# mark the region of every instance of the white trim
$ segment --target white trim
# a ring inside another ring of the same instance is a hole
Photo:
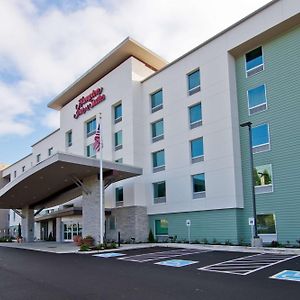
[[[251,77],[265,70],[265,65],[264,54],[264,50],[262,45],[260,45],[253,48],[245,53],[244,56],[244,64],[245,68],[246,78]],[[259,65],[252,68],[248,70],[247,69],[246,54],[247,54],[252,51],[258,48],[261,47],[262,51],[262,64]],[[261,66],[262,66],[263,66],[262,70],[252,75],[248,75],[249,72]]]
[[[259,113],[264,111],[268,109],[268,105],[267,92],[266,84],[261,84],[263,85],[259,85],[253,88],[247,90],[247,97],[248,111],[248,115],[251,116]],[[249,91],[260,87],[263,86],[264,86],[265,98],[265,102],[259,104],[252,107],[250,107],[249,98]],[[256,107],[264,106],[262,105],[266,105],[266,107],[265,109],[258,112],[252,113],[250,113],[250,110],[253,109],[258,108]]]

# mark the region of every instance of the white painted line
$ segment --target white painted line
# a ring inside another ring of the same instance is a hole
[[[265,266],[263,266],[255,270],[249,272],[244,275],[246,275],[250,274],[256,271],[258,271],[271,266],[278,264],[282,262],[283,262],[293,259],[297,257],[299,257],[299,255],[295,255],[297,256],[294,256],[281,260]]]
[[[244,276],[277,264],[299,257],[299,255],[276,255],[261,253],[263,254],[258,254],[239,258],[226,261],[203,267],[197,269],[199,270],[231,274],[242,275]]]
[[[176,250],[164,251],[148,253],[135,255],[123,257],[117,259],[129,261],[138,262],[142,263],[156,260],[160,260],[169,258],[174,257],[183,256],[201,253],[211,252],[211,250],[196,250],[180,249]]]

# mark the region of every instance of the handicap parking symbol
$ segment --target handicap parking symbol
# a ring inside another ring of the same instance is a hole
[[[285,270],[281,272],[270,277],[270,278],[284,280],[295,281],[300,282],[300,271],[286,270]]]
[[[97,257],[108,258],[115,257],[123,256],[126,255],[121,253],[115,252],[108,252],[110,253],[106,253],[96,254],[92,256]]]
[[[198,263],[198,261],[182,260],[176,259],[172,259],[174,260],[170,260],[154,263],[160,265],[174,267],[178,267],[176,268],[187,266],[193,264]]]

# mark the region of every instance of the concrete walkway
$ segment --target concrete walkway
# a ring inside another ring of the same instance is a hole
[[[180,248],[205,250],[220,251],[242,252],[259,253],[276,253],[289,254],[300,255],[300,248],[274,248],[266,247],[256,248],[241,246],[214,245],[193,244],[171,243],[145,243],[141,244],[122,244],[120,248],[114,249],[102,250],[101,252],[121,251],[135,249],[155,247],[165,247]],[[22,243],[17,243],[0,243],[0,247],[16,248],[21,249],[25,249],[35,251],[48,252],[60,254],[69,253],[75,253],[86,254],[97,253],[100,251],[93,251],[79,252],[79,247],[72,242],[59,243],[55,242],[44,242]]]

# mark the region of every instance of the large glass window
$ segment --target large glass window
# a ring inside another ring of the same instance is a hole
[[[163,181],[159,182],[153,183],[153,189],[154,203],[165,203],[166,201],[166,188],[165,181]]]
[[[96,132],[96,118],[95,118],[91,120],[86,123],[86,133],[87,137],[88,137],[92,135]]]
[[[262,47],[259,47],[247,53],[245,57],[246,61],[246,68],[247,76],[249,76],[253,75],[262,70],[263,70],[264,67],[263,62],[263,58]]]
[[[121,130],[115,133],[115,150],[116,150],[122,149],[122,130]]]
[[[276,227],[275,218],[274,214],[259,214],[261,215],[257,215],[257,228],[258,234],[276,234]]]
[[[155,142],[164,138],[164,126],[162,118],[161,120],[155,122],[151,124],[152,130],[152,141]]]
[[[122,105],[121,103],[117,105],[114,108],[114,119],[115,123],[117,123],[121,121],[122,119]]]
[[[161,219],[159,220],[155,220],[155,234],[158,235],[168,235],[168,221],[165,219]]]
[[[267,108],[266,89],[265,85],[262,85],[255,88],[248,90],[248,103],[249,113],[250,115],[264,110]]]
[[[115,190],[116,202],[116,206],[120,206],[123,205],[123,200],[124,202],[123,195],[123,187],[117,187]]]
[[[94,146],[95,145],[91,144],[87,146],[86,147],[86,156],[92,158],[96,158],[96,152],[94,148]]]
[[[37,154],[36,158],[36,162],[39,163],[41,160],[41,154]]]
[[[66,147],[68,147],[72,146],[72,130],[68,130],[70,131],[66,132]]]
[[[191,153],[192,163],[203,161],[204,155],[203,138],[203,137],[195,139],[191,141],[190,142]]]
[[[204,173],[200,173],[202,174],[197,174],[192,176],[193,192],[193,198],[200,198],[205,197],[205,190],[206,192],[205,185],[205,177]]]
[[[187,75],[188,79],[188,94],[191,95],[199,91],[200,91],[200,70],[198,69],[199,70],[194,71]]]
[[[153,170],[155,171],[159,171],[164,170],[165,164],[165,159],[164,150],[162,150],[152,153]]]
[[[271,164],[266,165],[256,166],[254,169],[255,190],[256,195],[257,194],[264,193],[268,193],[273,191],[273,181],[272,168]]]
[[[190,127],[191,129],[199,126],[202,125],[202,110],[201,103],[199,103],[194,105],[190,107],[189,108],[189,119]]]
[[[154,112],[158,110],[162,109],[163,105],[163,97],[162,90],[160,90],[156,92],[151,95],[151,108],[152,112]]]
[[[267,124],[263,124],[252,128],[252,149],[253,153],[255,153],[270,150],[270,144],[269,129],[269,125]]]

